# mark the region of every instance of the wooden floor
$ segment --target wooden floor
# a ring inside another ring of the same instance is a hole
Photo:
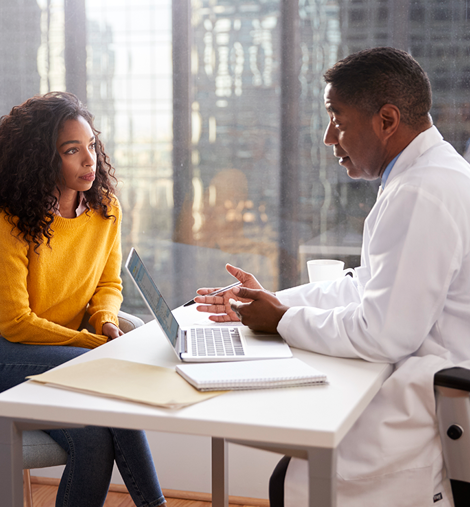
[[[57,486],[53,485],[32,483],[33,499],[33,503],[34,507],[55,507],[55,499],[57,491]],[[114,492],[109,492],[105,503],[105,507],[136,507],[128,493]],[[211,503],[197,500],[186,500],[167,497],[168,507],[211,507]],[[267,504],[264,502],[256,506],[254,505],[243,505],[237,502],[236,504],[230,504],[230,507],[263,507]]]

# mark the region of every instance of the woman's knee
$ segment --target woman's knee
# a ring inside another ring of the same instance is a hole
[[[88,460],[95,462],[114,462],[114,446],[112,434],[108,428],[95,426],[87,426],[82,428],[72,428],[56,430],[50,430],[46,432],[71,456],[75,459],[81,459]]]
[[[37,345],[11,342],[0,336],[0,364],[17,365],[25,368],[29,366],[38,366],[52,368],[90,351],[86,348],[61,345]]]
[[[0,336],[0,392],[15,386],[25,381],[27,376],[38,375],[85,353],[90,349],[76,347],[58,346],[34,345],[10,342],[4,338]]]

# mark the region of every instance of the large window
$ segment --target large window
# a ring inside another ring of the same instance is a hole
[[[33,94],[66,89],[79,95],[93,113],[120,180],[119,197],[124,210],[123,235],[124,259],[132,245],[137,248],[172,307],[190,299],[197,287],[230,283],[224,267],[228,261],[254,273],[268,289],[275,290],[307,281],[305,261],[315,257],[342,258],[350,267],[359,264],[363,222],[375,200],[378,182],[351,181],[321,140],[328,120],[323,107],[323,72],[342,56],[367,47],[390,45],[409,51],[427,71],[433,87],[433,120],[444,136],[462,155],[469,151],[470,125],[470,3],[466,0],[155,0],[0,0],[0,115]],[[148,313],[125,273],[125,310],[142,315]]]

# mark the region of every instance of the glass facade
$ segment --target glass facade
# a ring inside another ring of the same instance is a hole
[[[120,181],[119,196],[123,209],[123,259],[133,246],[138,250],[172,308],[190,299],[197,287],[229,284],[231,280],[224,268],[227,261],[255,274],[267,289],[275,290],[307,281],[305,261],[312,258],[341,258],[350,267],[359,263],[363,221],[374,203],[379,182],[351,181],[321,140],[328,121],[323,104],[323,73],[342,56],[367,47],[389,45],[408,50],[428,72],[433,88],[433,120],[445,138],[470,159],[470,3],[466,0],[172,0],[0,0],[0,115],[34,94],[66,89],[78,94],[93,114]],[[124,271],[125,311],[145,316],[148,312]]]

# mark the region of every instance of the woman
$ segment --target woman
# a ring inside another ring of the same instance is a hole
[[[73,94],[57,92],[31,98],[0,119],[0,392],[24,381],[26,376],[41,373],[121,335],[117,317],[122,299],[120,231],[121,211],[114,193],[116,177],[93,124],[92,116]],[[160,488],[144,432],[98,427],[48,431],[48,433],[68,452],[69,458],[59,487],[56,506],[102,506],[105,500],[115,459],[135,505],[155,507],[166,503]],[[83,323],[89,321],[95,332],[82,329]]]

